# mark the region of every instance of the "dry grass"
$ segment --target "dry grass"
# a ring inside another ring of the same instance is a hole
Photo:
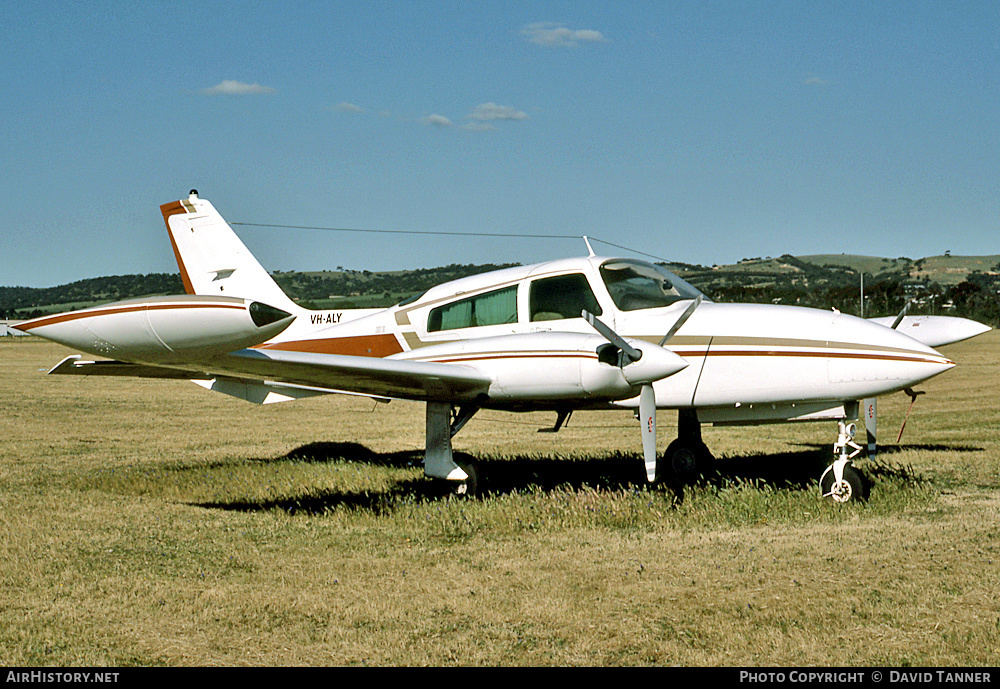
[[[642,485],[637,430],[628,413],[579,414],[557,435],[537,434],[552,416],[481,413],[456,438],[458,448],[480,459],[493,493],[475,502],[444,499],[418,467],[423,421],[421,406],[335,397],[257,408],[184,383],[46,377],[40,373],[67,352],[34,340],[0,343],[3,394],[0,437],[0,663],[7,665],[835,665],[994,665],[1000,651],[1000,408],[1000,337],[996,332],[946,349],[960,366],[923,387],[900,447],[890,447],[868,471],[876,479],[869,505],[836,507],[819,499],[814,481],[833,441],[833,424],[704,430],[706,440],[722,461],[723,479],[675,494]],[[879,401],[884,441],[893,444],[909,400],[901,395]],[[673,415],[663,414],[661,445],[672,432]]]

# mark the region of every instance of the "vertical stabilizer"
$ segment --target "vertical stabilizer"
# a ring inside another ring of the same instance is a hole
[[[170,237],[186,292],[190,294],[238,297],[260,301],[272,306],[294,313],[301,310],[282,291],[272,278],[253,256],[229,225],[208,201],[198,198],[197,191],[192,190],[189,198],[162,205],[161,209]]]

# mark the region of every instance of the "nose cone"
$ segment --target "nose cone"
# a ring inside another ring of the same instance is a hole
[[[633,345],[642,352],[641,358],[625,366],[622,371],[626,381],[633,385],[638,385],[655,382],[673,375],[685,369],[689,365],[686,360],[668,349],[646,342],[634,342]]]
[[[909,387],[931,378],[953,367],[954,363],[930,347],[898,331],[858,318],[841,314],[834,320],[828,345],[828,370],[830,382],[859,390],[862,396],[885,393]]]

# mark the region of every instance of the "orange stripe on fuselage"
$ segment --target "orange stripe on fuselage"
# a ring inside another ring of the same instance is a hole
[[[374,357],[381,358],[400,353],[404,351],[393,334],[379,334],[375,335],[337,338],[328,338],[312,340],[302,340],[260,345],[257,349],[265,349],[300,352]]]
[[[160,206],[161,210],[171,243],[184,287],[186,293],[192,295],[196,294],[191,280],[188,273],[169,226],[169,216],[187,214],[188,210],[181,201],[175,201]]]
[[[537,358],[559,358],[563,359],[570,358],[597,360],[598,356],[594,353],[567,351],[568,352],[550,352],[540,351],[538,352],[510,352],[476,353],[440,358],[420,359],[414,359],[418,361],[425,361],[437,363],[460,363],[489,360]]]

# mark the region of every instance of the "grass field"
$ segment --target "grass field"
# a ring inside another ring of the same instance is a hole
[[[821,499],[815,485],[836,434],[832,423],[704,430],[704,438],[720,460],[721,477],[678,494],[643,484],[636,422],[626,413],[577,413],[559,434],[537,434],[553,417],[482,412],[456,437],[456,448],[478,459],[490,494],[477,500],[450,499],[422,475],[423,406],[336,396],[259,408],[182,382],[47,377],[42,373],[69,351],[31,338],[0,343],[0,665],[466,665],[991,666],[1000,655],[1000,336],[996,331],[942,350],[960,365],[923,386],[900,446],[894,444],[909,401],[902,393],[879,401],[884,452],[861,467],[874,481],[869,504],[838,506]],[[674,432],[675,414],[661,413],[661,450]]]

